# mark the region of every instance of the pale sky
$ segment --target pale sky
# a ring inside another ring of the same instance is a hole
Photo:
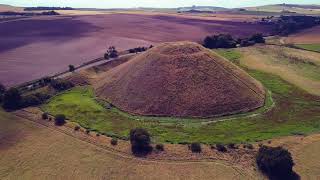
[[[0,0],[0,4],[5,4],[17,6],[56,6],[63,7],[88,8],[121,8],[144,7],[156,7],[161,8],[178,7],[182,7],[195,5],[200,6],[213,6],[233,8],[238,7],[242,7],[255,6],[269,4],[278,4],[282,3],[293,4],[316,4],[320,5],[320,0]]]

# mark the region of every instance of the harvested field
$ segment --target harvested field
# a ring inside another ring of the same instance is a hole
[[[314,27],[300,31],[300,32],[290,35],[288,36],[290,37],[285,38],[285,43],[300,44],[315,44],[320,43],[320,26],[316,26]]]
[[[0,179],[99,179],[209,179],[213,177],[220,179],[242,179],[250,177],[256,177],[257,172],[251,172],[246,169],[239,169],[235,167],[227,165],[223,162],[217,161],[191,162],[184,161],[151,161],[123,156],[115,152],[112,152],[68,135],[56,130],[24,119],[18,118],[0,110],[0,136],[1,140],[0,145]],[[12,134],[16,135],[13,138]]]
[[[215,53],[195,43],[188,42],[163,43],[137,56],[131,60],[111,70],[103,77],[98,79],[94,86],[98,95],[122,110],[130,113],[139,115],[156,116],[191,117],[208,117],[225,115],[248,111],[259,108],[264,105],[265,93],[263,86],[241,69],[216,55]]]
[[[312,94],[320,96],[320,77],[319,73],[320,69],[320,54],[318,53],[302,50],[295,49],[284,47],[268,45],[269,46],[258,46],[246,48],[242,48],[240,51],[242,52],[243,56],[240,60],[240,64],[245,66],[249,68],[278,75],[285,80],[307,91]]]
[[[169,41],[184,40],[198,41],[204,38],[206,35],[218,33],[228,33],[238,36],[247,36],[257,32],[262,32],[267,34],[271,31],[269,26],[229,20],[217,20],[213,17],[204,19],[202,18],[177,16],[155,15],[123,14],[108,14],[106,15],[70,16],[48,17],[39,17],[31,18],[9,22],[0,23],[0,82],[10,86],[14,85],[37,78],[65,70],[69,64],[78,65],[82,63],[102,56],[108,46],[113,45],[121,50],[139,46],[147,46],[161,42]]]

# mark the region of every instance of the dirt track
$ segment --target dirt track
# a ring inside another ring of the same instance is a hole
[[[74,16],[46,17],[39,17],[4,23],[0,23],[0,82],[9,85],[13,85],[65,70],[69,64],[79,65],[84,62],[100,57],[105,51],[108,46],[114,45],[120,50],[167,41],[186,40],[199,41],[209,34],[220,33],[229,33],[240,36],[250,35],[256,32],[261,32],[268,33],[271,29],[267,26],[259,25],[235,21],[208,19],[201,19],[171,16],[158,15],[116,14],[108,15]]]

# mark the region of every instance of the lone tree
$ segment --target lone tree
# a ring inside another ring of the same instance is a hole
[[[131,147],[133,154],[138,155],[145,155],[151,152],[152,150],[152,148],[150,144],[151,140],[150,139],[150,135],[145,129],[139,128],[135,128],[137,129],[132,129],[130,132],[130,137]]]
[[[202,151],[201,144],[196,142],[192,143],[191,142],[190,148],[192,152],[196,153],[200,153]]]
[[[294,165],[294,163],[290,152],[289,152],[285,149],[281,147],[273,147],[261,146],[256,157],[256,162],[260,170],[264,173],[270,177],[277,178],[284,178],[291,177],[293,173],[292,169]]]
[[[118,52],[114,46],[110,46],[104,56],[105,59],[114,58],[118,57]]]
[[[61,114],[59,114],[55,116],[55,125],[60,126],[64,125],[66,123],[65,119],[66,119],[65,115]]]
[[[3,98],[3,106],[5,109],[12,110],[18,109],[21,105],[22,99],[21,94],[19,90],[15,88],[10,88],[9,90],[4,93]]]
[[[69,72],[74,72],[75,70],[75,69],[74,65],[70,65],[68,66],[69,68]]]

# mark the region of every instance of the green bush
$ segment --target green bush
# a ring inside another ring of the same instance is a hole
[[[75,71],[75,67],[76,66],[72,65],[67,66],[69,67],[69,72],[74,72]]]
[[[164,151],[164,145],[162,144],[157,144],[155,147],[156,150],[160,151]]]
[[[196,153],[200,153],[202,151],[201,144],[196,142],[195,143],[191,143],[190,148],[192,152]]]
[[[150,146],[151,138],[150,140],[150,135],[147,131],[147,130],[140,128],[135,128],[130,131],[130,137],[131,147],[133,154],[138,155],[145,155],[151,152],[152,151],[152,147]]]
[[[4,93],[3,98],[3,107],[8,110],[14,110],[20,108],[22,104],[22,99],[21,94],[19,90],[15,88],[10,88],[9,90]]]
[[[113,145],[114,146],[118,144],[118,140],[116,138],[112,138],[110,142],[112,146]]]
[[[43,120],[47,120],[49,118],[48,113],[47,114],[46,112],[42,114],[42,118]]]
[[[71,88],[75,86],[74,85],[72,82],[62,79],[55,79],[50,82],[50,86],[54,88],[55,90],[59,91],[63,91]]]
[[[0,104],[2,102],[4,93],[6,92],[6,89],[4,85],[0,83]]]
[[[22,105],[23,107],[36,106],[41,104],[42,102],[37,96],[33,95],[28,95],[22,98]]]
[[[216,144],[216,149],[220,152],[227,152],[227,151],[226,147],[222,144]]]
[[[80,125],[79,127],[78,125],[74,127],[75,132],[76,131],[79,131],[80,129]]]
[[[237,44],[236,42],[230,34],[220,34],[218,35],[208,36],[204,39],[203,44],[204,47],[212,49],[217,48],[235,48]]]
[[[259,33],[252,35],[249,39],[249,41],[252,41],[256,43],[265,43],[265,40],[262,34],[260,33]]]
[[[256,158],[256,162],[260,170],[264,173],[270,177],[284,177],[282,178],[288,177],[293,173],[292,169],[294,165],[294,163],[290,152],[285,149],[281,147],[272,147],[262,146],[259,150],[257,155]]]
[[[66,122],[66,120],[65,122],[66,118],[65,115],[61,114],[59,114],[55,116],[55,125],[60,126],[64,125]]]

